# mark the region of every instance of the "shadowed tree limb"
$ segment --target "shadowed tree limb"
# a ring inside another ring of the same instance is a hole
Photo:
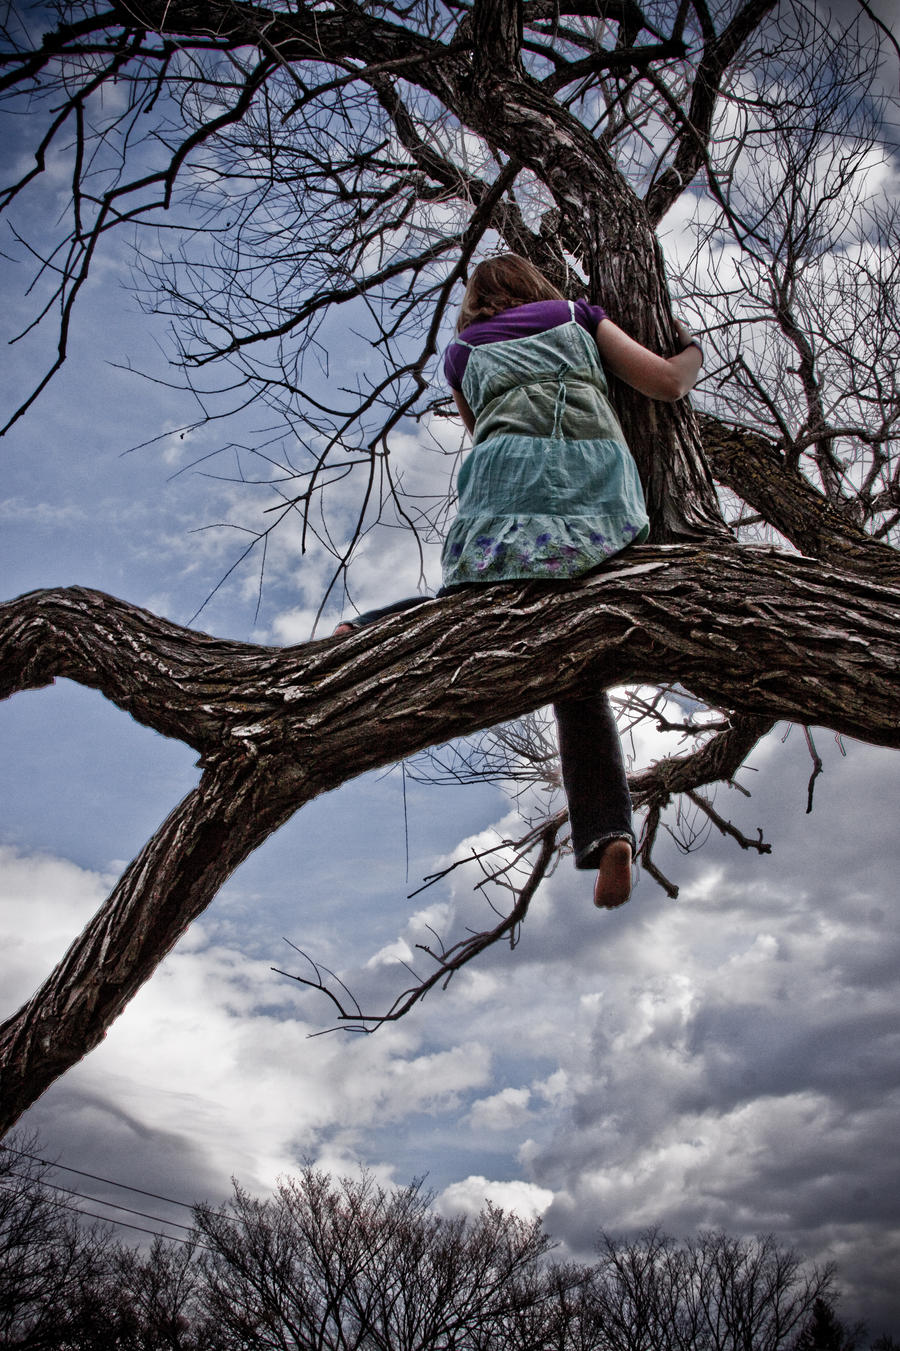
[[[728,836],[736,841],[742,849],[748,850],[752,849],[759,853],[771,853],[771,845],[763,841],[761,830],[756,840],[750,838],[714,809],[711,803],[705,796],[689,789],[685,795],[712,823],[722,834]]]
[[[892,586],[900,583],[900,555],[896,549],[873,538],[857,526],[849,514],[836,507],[797,470],[789,466],[773,441],[749,429],[731,427],[714,417],[702,414],[699,419],[704,450],[716,480],[736,493],[803,553]]]
[[[385,1013],[366,1013],[348,989],[332,972],[326,972],[332,983],[323,980],[321,967],[301,952],[313,969],[313,977],[306,977],[272,968],[278,973],[325,994],[336,1008],[342,1030],[372,1032],[385,1023],[401,1019],[437,985],[445,989],[455,974],[486,949],[503,940],[515,948],[517,931],[527,915],[531,901],[556,856],[558,832],[567,818],[565,813],[558,813],[531,831],[525,839],[513,844],[520,857],[537,844],[538,852],[525,882],[515,889],[516,900],[509,912],[501,915],[498,923],[492,929],[470,934],[447,948],[436,934],[436,947],[421,943],[415,946],[435,963],[434,970],[421,980],[410,967],[415,983],[400,993]],[[510,863],[502,862],[496,870],[488,872],[485,880],[494,880],[509,869]]]

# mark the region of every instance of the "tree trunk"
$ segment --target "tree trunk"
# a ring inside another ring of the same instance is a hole
[[[166,35],[194,36],[212,32],[234,44],[256,45],[265,34],[264,51],[277,51],[283,63],[307,61],[312,50],[321,61],[357,61],[398,67],[404,79],[441,102],[455,119],[531,172],[546,186],[556,205],[560,239],[582,261],[593,296],[633,338],[663,355],[677,350],[661,254],[650,216],[601,142],[519,63],[523,8],[519,0],[475,0],[471,24],[463,19],[452,43],[435,42],[352,6],[317,12],[273,13],[259,7],[215,0],[200,7],[187,0],[133,0],[120,8],[130,24],[137,20]],[[654,403],[614,381],[613,398],[644,486],[653,540],[664,543],[727,535],[690,405]]]

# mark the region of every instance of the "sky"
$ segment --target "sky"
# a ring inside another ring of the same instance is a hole
[[[369,775],[308,805],[239,870],[90,1055],[48,1091],[23,1120],[47,1158],[183,1202],[224,1198],[233,1176],[260,1193],[305,1161],[352,1175],[363,1165],[390,1183],[424,1176],[442,1213],[477,1212],[486,1199],[543,1218],[562,1255],[589,1260],[600,1230],[630,1237],[652,1225],[684,1238],[708,1227],[746,1236],[769,1232],[816,1262],[836,1262],[844,1315],[900,1337],[900,1159],[896,1146],[900,1083],[900,920],[898,916],[900,756],[816,732],[824,769],[806,814],[810,759],[801,729],[781,726],[754,750],[739,780],[750,796],[720,787],[715,807],[750,835],[762,828],[773,853],[762,857],[714,834],[690,855],[665,836],[656,861],[681,887],[673,902],[646,876],[621,912],[594,911],[589,878],[564,861],[538,892],[515,952],[498,945],[402,1021],[364,1037],[334,1031],[326,1000],[271,969],[304,970],[285,938],[334,970],[378,1008],[407,983],[402,961],[435,929],[450,941],[489,918],[471,864],[409,900],[424,876],[515,829],[514,803],[497,787],[425,787],[394,773]],[[129,287],[126,256],[107,253],[76,320],[72,356],[39,405],[0,444],[0,577],[3,597],[43,586],[86,584],[186,623],[237,553],[233,531],[198,526],[259,517],[255,495],[185,467],[225,438],[217,427],[124,453],[190,416],[182,397],[121,367],[161,370],[165,323],[142,314]],[[96,694],[64,680],[0,703],[0,1017],[12,1012],[38,985],[151,832],[198,779],[192,751],[139,726]],[[219,635],[274,644],[307,640],[325,565],[285,533],[272,552],[257,616],[257,574],[246,569],[218,592],[197,625]],[[375,605],[416,589],[415,555],[395,532],[371,539],[358,571],[359,603]],[[0,396],[8,408],[36,361],[35,346],[15,345],[0,370]],[[3,263],[8,329],[24,315],[23,268]],[[413,427],[403,428],[395,447],[410,473],[434,473]],[[642,733],[640,764],[672,748],[662,734]],[[122,1191],[94,1181],[92,1194],[130,1203]],[[184,1222],[184,1212],[158,1202],[153,1213]],[[251,418],[228,436],[259,434]],[[456,431],[437,429],[451,449]]]

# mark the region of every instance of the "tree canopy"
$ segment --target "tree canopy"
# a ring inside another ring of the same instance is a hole
[[[835,1314],[835,1271],[808,1263],[770,1237],[747,1241],[710,1231],[680,1242],[653,1229],[630,1242],[601,1234],[597,1260],[589,1264],[558,1261],[542,1225],[489,1205],[474,1217],[440,1215],[419,1183],[387,1190],[370,1175],[336,1178],[310,1167],[281,1180],[271,1197],[256,1197],[235,1182],[232,1200],[223,1206],[197,1205],[182,1237],[158,1237],[144,1253],[114,1241],[109,1226],[78,1227],[88,1199],[54,1182],[55,1170],[35,1156],[35,1140],[18,1140],[0,1151],[0,1336],[15,1351],[106,1351],[253,1351],[257,1348],[354,1348],[365,1351],[621,1351],[727,1351],[751,1345],[759,1351],[853,1351],[865,1332],[861,1325],[849,1332]]]
[[[113,235],[132,241],[143,302],[171,317],[173,378],[195,393],[200,419],[223,419],[256,401],[267,410],[269,431],[236,454],[240,476],[272,494],[244,554],[261,561],[273,532],[299,517],[306,556],[331,560],[323,604],[342,593],[352,605],[354,557],[372,533],[401,526],[423,560],[452,510],[448,401],[432,379],[469,263],[494,247],[528,255],[567,295],[585,294],[647,347],[673,350],[672,302],[704,332],[707,374],[694,401],[660,405],[618,386],[613,395],[646,488],[652,537],[593,578],[553,587],[530,584],[437,600],[349,639],[278,650],[211,638],[99,593],[76,588],[31,593],[0,607],[0,686],[5,696],[65,675],[97,688],[139,720],[198,749],[203,778],[152,837],[43,988],[0,1032],[3,1129],[91,1046],[242,859],[312,796],[370,768],[534,710],[556,695],[593,685],[640,684],[626,701],[625,720],[659,717],[646,686],[677,688],[685,710],[685,753],[632,771],[632,794],[645,815],[640,856],[648,872],[662,812],[677,794],[745,848],[765,848],[721,820],[702,788],[735,777],[753,744],[780,718],[897,746],[900,477],[896,218],[882,189],[890,157],[884,130],[893,95],[880,75],[884,33],[865,8],[841,27],[802,1],[473,0],[163,3],[86,3],[8,9],[0,55],[0,92],[11,119],[26,113],[31,149],[0,198],[12,220],[48,173],[68,183],[67,210],[25,243],[35,259],[33,324],[53,327],[54,354],[6,422],[22,417],[62,363],[77,330],[77,301]],[[434,982],[516,927],[566,835],[564,812],[533,822],[495,871],[515,890],[513,907],[492,932],[435,954]],[[535,725],[454,751],[456,776],[553,775]],[[406,471],[397,438],[412,426],[435,457],[427,491]],[[400,998],[395,1015],[422,995],[421,985]]]

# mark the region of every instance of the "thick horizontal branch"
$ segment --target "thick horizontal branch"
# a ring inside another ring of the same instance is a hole
[[[642,545],[596,574],[573,583],[479,587],[419,606],[347,637],[278,650],[210,639],[99,593],[77,589],[36,592],[0,607],[0,689],[6,695],[65,675],[97,688],[143,723],[202,748],[205,772],[198,787],[160,828],[38,994],[0,1029],[0,1131],[5,1130],[54,1078],[88,1051],[238,864],[292,813],[318,793],[437,742],[528,712],[558,695],[619,683],[677,681],[706,702],[740,711],[738,725],[709,744],[710,774],[750,746],[769,719],[784,718],[817,723],[881,744],[900,747],[900,591],[770,549],[716,543],[706,548]]]
[[[0,694],[45,684],[58,674],[94,686],[141,722],[199,747],[207,758],[270,755],[300,759],[322,789],[423,748],[530,711],[556,696],[599,684],[679,682],[708,703],[767,718],[815,722],[876,743],[900,746],[900,587],[884,585],[770,548],[716,542],[701,548],[681,545],[635,547],[593,576],[570,583],[503,584],[433,601],[343,639],[275,649],[208,638],[99,593],[76,588],[32,593],[0,607]]]
[[[231,695],[241,680],[241,671],[253,671],[255,679],[264,678],[267,664],[278,664],[281,655],[278,650],[220,641],[180,626],[103,593],[76,587],[32,592],[0,606],[0,699],[20,690],[41,688],[61,676],[96,689],[140,722],[203,751],[219,746]]]

